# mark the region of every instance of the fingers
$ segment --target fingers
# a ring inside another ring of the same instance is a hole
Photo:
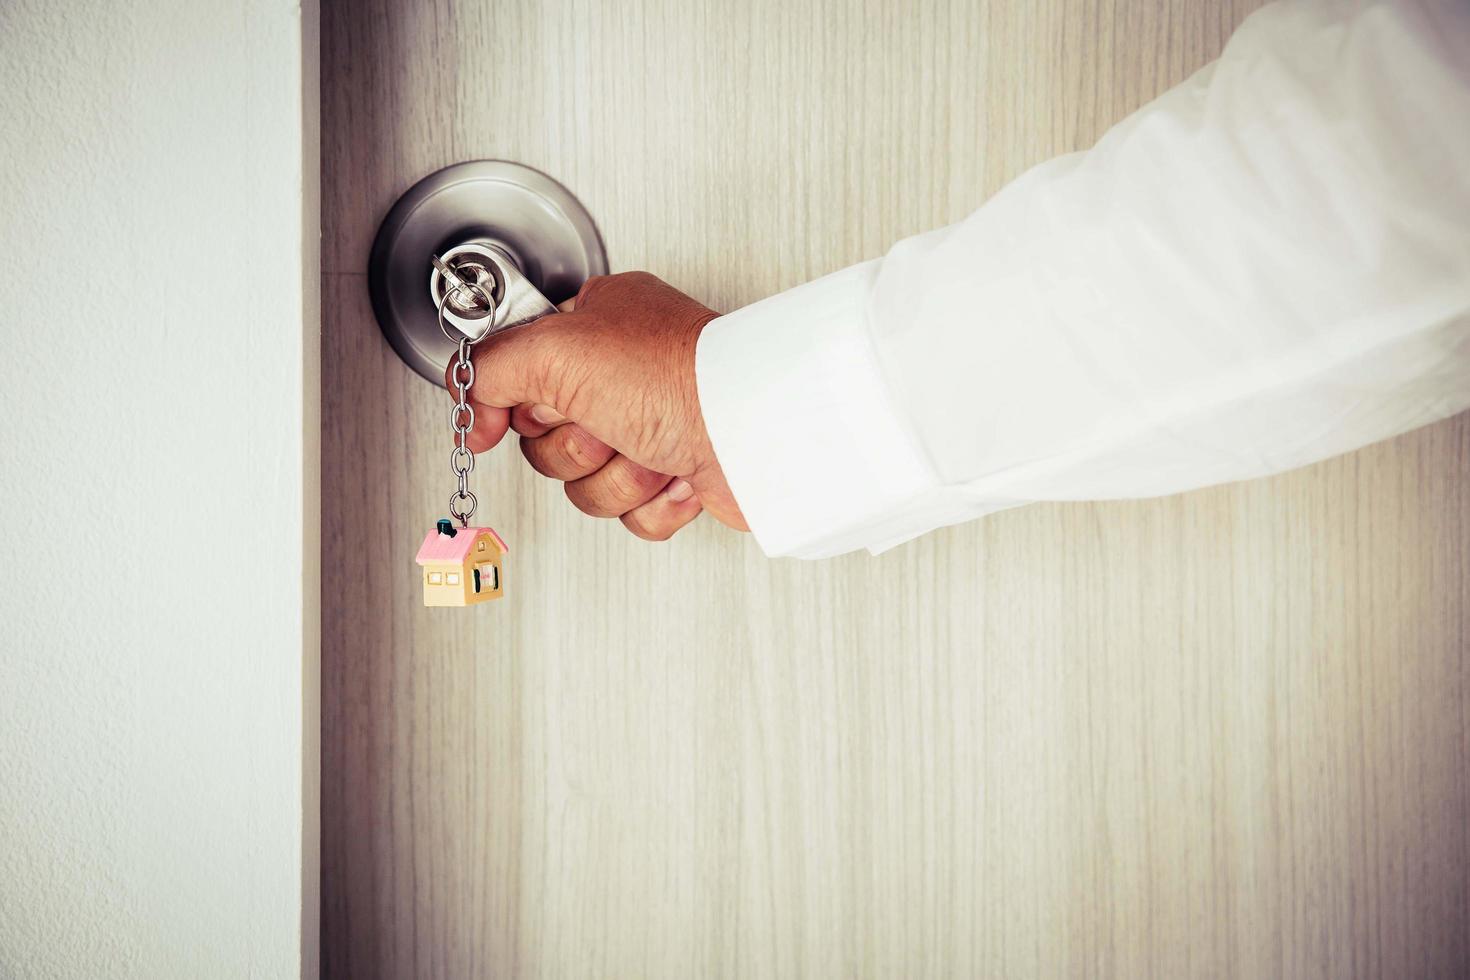
[[[693,520],[701,511],[701,505],[689,483],[681,478],[676,478],[651,500],[623,514],[620,520],[630,532],[642,539],[652,541],[664,541]]]
[[[566,481],[566,496],[583,512],[598,517],[618,517],[632,534],[649,541],[664,541],[700,514],[701,505],[688,481],[654,472],[620,455],[580,427],[543,406],[522,405],[511,411],[511,426],[522,433],[521,450],[532,467],[545,476]]]
[[[569,421],[554,409],[543,404],[521,404],[512,409],[510,415],[511,428],[524,437],[537,438],[559,425]]]
[[[470,398],[469,403],[474,413],[474,425],[467,437],[467,446],[473,453],[485,452],[497,444],[504,436],[510,424],[510,414],[507,408],[488,405]],[[466,375],[459,367],[456,358],[451,360],[445,371],[446,386],[452,399],[458,400],[459,394],[454,382],[457,376],[466,381],[472,380],[473,374]]]
[[[523,436],[520,441],[521,451],[533,469],[545,476],[564,481],[577,481],[597,472],[616,456],[613,450],[575,423],[567,423],[550,430],[538,437],[528,438]]]
[[[470,402],[475,414],[474,425],[467,437],[467,446],[472,452],[479,453],[487,451],[499,443],[509,429],[510,417],[510,410]]]
[[[566,484],[565,491],[568,498],[578,509],[591,516],[600,517],[619,517],[650,500],[670,483],[669,477],[646,468],[621,455],[615,455],[601,468],[592,474]]]
[[[567,419],[548,407],[540,405],[518,405],[513,410],[470,401],[475,413],[475,425],[469,434],[468,445],[471,451],[478,453],[487,451],[499,443],[509,427],[523,436],[534,438],[543,436],[555,427],[567,423]]]
[[[585,354],[589,346],[583,335],[587,320],[578,313],[554,313],[529,324],[494,335],[476,345],[473,354],[474,376],[471,390],[475,400],[507,409],[523,403],[557,403],[556,393],[565,389],[573,391],[584,375],[589,362]]]

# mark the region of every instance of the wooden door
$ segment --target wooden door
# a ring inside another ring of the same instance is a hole
[[[336,1],[323,9],[324,328],[323,963],[328,977],[1452,976],[1470,961],[1470,421],[1463,417],[1279,478],[1143,502],[1028,507],[924,538],[884,555],[810,563],[765,560],[751,540],[705,521],[659,546],[578,514],[508,446],[481,460],[475,474],[486,519],[509,538],[505,599],[470,610],[422,609],[413,551],[448,494],[446,395],[408,371],[377,334],[363,274],[376,221],[416,177],[459,160],[504,157],[563,180],[598,219],[614,269],[645,269],[726,310],[883,251],[895,239],[960,218],[1032,163],[1091,144],[1110,124],[1208,61],[1254,4],[1175,0],[898,0]]]

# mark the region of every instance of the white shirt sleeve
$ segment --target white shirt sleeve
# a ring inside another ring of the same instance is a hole
[[[719,318],[705,328],[696,354],[699,394],[714,448],[748,523],[767,554],[818,558],[863,547],[879,551],[930,530],[1027,502],[1153,496],[1278,472],[1356,448],[1470,408],[1470,4],[1345,4],[1289,0],[1261,9],[1241,25],[1217,61],[1115,126],[1093,149],[1032,168],[957,225],[899,242],[883,259],[860,264]]]

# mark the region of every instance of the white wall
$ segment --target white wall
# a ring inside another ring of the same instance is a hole
[[[314,488],[314,332],[302,329],[314,299],[314,189],[303,206],[303,10],[290,2],[0,0],[0,414],[4,427],[0,509],[0,977],[285,977],[315,966]]]

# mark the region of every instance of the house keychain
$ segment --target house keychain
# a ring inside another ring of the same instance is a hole
[[[489,527],[471,525],[478,503],[468,483],[476,461],[468,440],[476,419],[469,397],[476,376],[471,351],[487,338],[558,312],[554,301],[573,297],[588,279],[608,273],[607,256],[593,218],[569,190],[544,173],[508,160],[471,160],[440,169],[419,179],[394,202],[379,226],[369,254],[367,284],[373,311],[385,339],[410,368],[438,387],[447,381],[457,396],[450,418],[456,441],[449,460],[457,481],[446,518],[436,520],[415,556],[427,606],[464,606],[503,596],[507,548],[503,539]]]
[[[450,379],[459,396],[449,415],[456,443],[450,455],[451,469],[457,477],[457,489],[449,496],[449,518],[441,518],[426,537],[415,558],[423,576],[425,606],[466,606],[503,596],[502,560],[509,551],[503,539],[492,528],[469,526],[479,501],[467,484],[474,467],[474,455],[467,444],[476,416],[467,396],[475,378],[471,355],[474,344],[497,330],[497,315],[502,313],[495,300],[498,283],[489,263],[467,262],[455,269],[437,255],[432,259],[438,275],[431,283],[443,288],[437,304],[439,328],[458,347]],[[452,334],[445,311],[452,303],[484,322],[484,329],[472,338],[460,330]]]

